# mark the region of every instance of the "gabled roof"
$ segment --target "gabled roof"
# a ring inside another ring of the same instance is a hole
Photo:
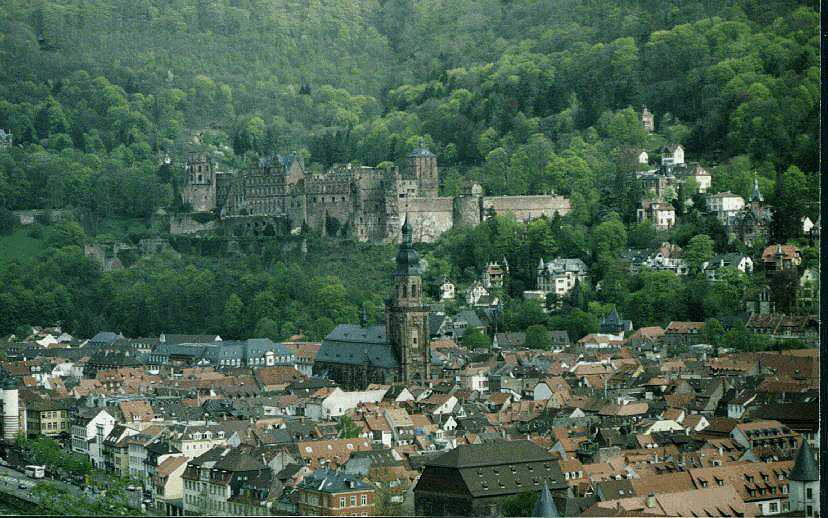
[[[425,465],[430,466],[454,468],[465,468],[481,466],[489,466],[507,464],[518,462],[553,462],[552,456],[544,449],[527,440],[503,441],[494,444],[461,445],[426,462]]]
[[[333,363],[357,365],[369,364],[381,368],[395,368],[399,365],[390,345],[387,341],[385,327],[381,325],[376,326],[362,327],[357,325],[341,324],[334,329],[323,341],[315,361]]]

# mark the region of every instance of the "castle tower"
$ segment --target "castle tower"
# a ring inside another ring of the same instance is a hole
[[[186,183],[182,192],[182,196],[184,203],[189,204],[193,212],[208,212],[216,209],[216,177],[213,164],[206,155],[191,155],[188,159],[185,167],[186,177]]]
[[[789,475],[789,487],[790,511],[808,517],[815,516],[819,510],[820,502],[820,496],[819,467],[807,439],[803,438],[802,445],[797,453],[794,465]]]
[[[428,307],[422,303],[422,284],[419,264],[420,260],[412,244],[412,227],[406,216],[402,231],[402,241],[396,260],[394,293],[386,302],[386,333],[400,364],[400,379],[403,383],[426,384],[430,378],[429,335],[427,329]]]
[[[419,146],[410,153],[406,159],[406,177],[417,180],[419,193],[419,197],[428,198],[436,198],[438,194],[438,189],[439,181],[438,176],[437,159],[435,155],[425,147],[424,139],[420,139]]]
[[[20,417],[18,385],[15,379],[2,369],[0,369],[0,377],[5,378],[0,384],[0,416],[2,416],[2,439],[9,443],[15,440],[20,429]]]

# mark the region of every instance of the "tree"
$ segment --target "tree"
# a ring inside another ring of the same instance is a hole
[[[16,218],[12,212],[4,207],[0,205],[0,236],[10,235],[13,231],[15,227],[17,222]]]
[[[684,255],[689,267],[692,271],[697,273],[701,271],[702,264],[712,258],[714,253],[714,241],[707,235],[701,234],[691,238],[684,250]]]
[[[465,331],[461,340],[461,344],[466,348],[471,350],[481,348],[489,348],[491,345],[491,339],[478,328],[467,328]]]
[[[244,327],[244,306],[239,296],[234,293],[228,297],[224,307],[222,322],[223,333],[230,337],[237,338],[241,338]]]
[[[84,230],[77,222],[68,220],[59,223],[53,226],[46,242],[51,246],[58,248],[69,246],[83,246],[86,236]]]
[[[538,498],[538,493],[526,491],[509,497],[503,500],[502,512],[503,516],[527,516],[525,517],[532,516],[532,514]]]
[[[352,418],[348,415],[342,415],[339,420],[336,426],[338,432],[338,436],[343,439],[359,437],[362,433],[362,429],[354,423]]]
[[[539,349],[548,350],[551,345],[551,333],[543,325],[533,325],[526,329],[526,337],[525,346],[534,349]]]

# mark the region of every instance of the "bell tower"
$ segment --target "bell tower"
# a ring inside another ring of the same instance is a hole
[[[412,228],[407,215],[402,230],[402,242],[396,258],[396,267],[394,275],[394,292],[386,301],[386,327],[387,337],[400,364],[400,380],[405,383],[426,384],[430,378],[429,335],[427,331],[428,308],[422,302],[422,282],[418,255],[413,247]]]

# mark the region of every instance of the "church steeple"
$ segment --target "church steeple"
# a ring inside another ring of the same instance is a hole
[[[756,202],[760,203],[764,201],[763,197],[759,188],[758,177],[754,171],[754,185],[750,200],[752,202]]]
[[[427,329],[428,308],[422,302],[422,283],[419,257],[413,246],[413,229],[407,214],[402,229],[402,241],[396,259],[394,294],[388,299],[386,306],[386,330],[388,339],[400,363],[400,380],[406,383],[424,384],[428,381],[430,361],[429,350],[429,335]]]

